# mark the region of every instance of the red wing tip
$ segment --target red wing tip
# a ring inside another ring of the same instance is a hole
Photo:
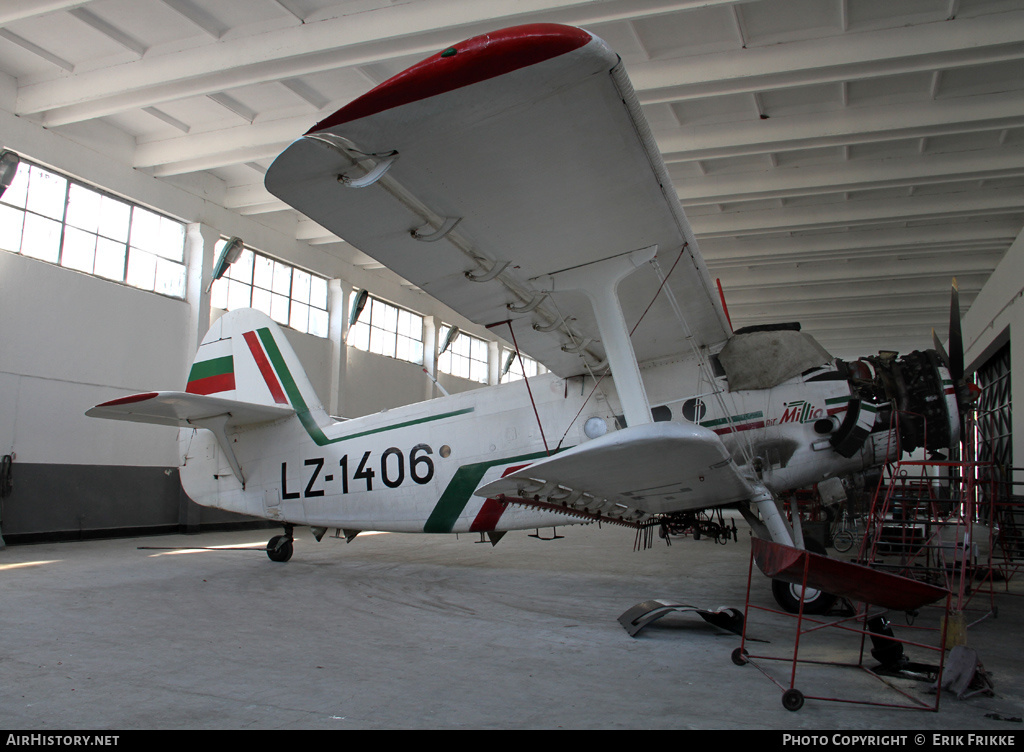
[[[406,104],[460,88],[553,58],[584,46],[594,38],[589,32],[572,26],[550,23],[534,23],[507,28],[481,35],[454,44],[398,74],[343,107],[308,131],[313,133]]]
[[[105,402],[96,407],[110,407],[146,401],[158,396],[159,392],[151,392],[132,395]]]

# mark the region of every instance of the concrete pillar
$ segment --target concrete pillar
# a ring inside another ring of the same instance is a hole
[[[423,345],[423,367],[433,379],[438,378],[438,371],[437,367],[439,342],[438,333],[442,325],[440,318],[433,316],[424,316]],[[424,398],[428,400],[438,396],[442,396],[441,392],[435,386],[431,378],[426,378],[424,386]]]
[[[186,351],[194,355],[210,326],[210,296],[209,292],[215,259],[215,246],[222,236],[216,228],[202,223],[192,223],[187,226],[186,239],[186,301],[189,307],[189,342]],[[179,489],[179,526],[184,533],[198,532],[203,509],[188,499],[183,490]],[[192,360],[188,358],[183,365],[184,371],[181,375],[180,384],[185,385]]]
[[[500,376],[500,370],[502,366],[501,357],[501,347],[499,343],[495,341],[488,341],[488,385],[494,385],[498,384]]]
[[[215,256],[215,247],[222,234],[214,227],[200,223],[192,223],[187,226],[186,239],[186,299],[190,312],[190,342],[187,351],[194,354],[210,326],[210,295],[208,289],[211,283]],[[185,365],[186,371],[181,377],[184,385],[191,362]]]
[[[345,416],[344,400],[347,365],[347,348],[346,343],[349,326],[349,303],[353,287],[348,283],[339,279],[331,279],[329,283],[328,293],[329,323],[328,335],[331,345],[331,359],[330,392],[328,400],[328,413],[334,416]]]

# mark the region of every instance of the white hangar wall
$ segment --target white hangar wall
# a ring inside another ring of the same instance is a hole
[[[1024,378],[1024,322],[1024,232],[1015,240],[963,319],[963,330],[966,366],[969,372],[979,369],[1003,347],[1010,346],[1010,403],[1019,406],[1011,414],[1011,435],[1024,437]],[[1024,438],[1013,443],[1013,467],[1017,468],[1016,483],[1024,484]],[[1016,495],[1024,495],[1024,485],[1017,485],[1015,490]]]
[[[122,527],[158,527],[176,523],[180,504],[176,470],[176,431],[170,428],[106,422],[86,418],[83,411],[93,404],[125,394],[155,388],[180,388],[188,315],[187,304],[64,269],[47,263],[6,252],[0,254],[0,277],[4,294],[0,295],[0,394],[5,395],[0,412],[0,448],[12,457],[13,493],[3,501],[2,531],[23,534],[51,532],[73,535],[85,530]]]
[[[205,289],[213,262],[213,244],[222,236],[240,236],[252,248],[337,281],[332,284],[331,337],[324,339],[288,329],[284,330],[326,407],[349,418],[429,398],[437,393],[420,366],[343,346],[348,292],[357,287],[429,317],[433,327],[447,322],[482,337],[488,334],[422,294],[385,277],[346,264],[326,249],[294,240],[294,224],[281,226],[232,213],[218,206],[224,189],[217,181],[176,186],[124,167],[134,146],[87,125],[59,133],[34,126],[6,110],[0,86],[0,145],[57,171],[190,224],[186,246],[189,281],[186,300],[178,300],[112,282],[0,249],[0,455],[12,456],[13,492],[0,501],[0,536],[9,541],[81,537],[147,530],[192,530],[211,525],[238,524],[239,518],[192,504],[179,489],[175,429],[86,418],[83,411],[100,402],[135,392],[183,388],[198,343],[210,323],[209,299]],[[442,374],[441,383],[451,392],[480,385]]]

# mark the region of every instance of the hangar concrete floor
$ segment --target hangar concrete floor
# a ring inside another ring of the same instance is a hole
[[[668,615],[631,638],[616,619],[637,602],[657,597],[707,608],[744,607],[750,558],[747,531],[729,545],[683,538],[634,552],[634,533],[618,528],[560,527],[564,540],[545,541],[512,532],[494,548],[469,536],[362,535],[350,544],[329,537],[316,544],[308,530],[299,530],[294,558],[287,564],[272,563],[263,552],[194,548],[263,546],[273,530],[13,546],[0,551],[3,646],[0,650],[0,728],[27,730],[120,729],[749,729],[862,731],[947,730],[1017,733],[1022,724],[1005,719],[1024,716],[1024,662],[1020,626],[1024,610],[1019,581],[997,600],[999,612],[968,629],[968,644],[976,649],[994,685],[995,695],[959,700],[945,693],[936,712],[808,700],[797,713],[782,708],[781,690],[752,665],[736,666],[729,657],[741,640],[688,613]],[[888,688],[857,669],[800,665],[796,685],[810,694],[883,702],[904,702]],[[747,623],[750,652],[791,656],[795,620],[765,611],[752,611]],[[831,630],[803,637],[800,657],[856,662],[860,637]],[[755,571],[751,602],[772,608],[769,582]],[[929,682],[901,678],[894,683],[930,705]],[[908,647],[911,660],[936,663],[938,654]],[[770,667],[788,684],[788,662]],[[904,637],[900,615],[892,617],[897,636]],[[919,616],[918,625],[935,622],[931,613]]]

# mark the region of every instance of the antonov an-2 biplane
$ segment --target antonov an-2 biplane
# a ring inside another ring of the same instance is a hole
[[[447,396],[351,420],[329,418],[282,333],[269,318],[253,310],[230,311],[212,325],[199,350],[184,392],[154,392],[112,400],[87,411],[92,416],[178,426],[182,485],[197,503],[277,521],[286,531],[267,543],[269,558],[285,562],[292,555],[294,526],[310,526],[318,540],[332,527],[350,538],[361,531],[487,534],[494,543],[504,531],[597,521],[642,529],[690,520],[698,510],[737,507],[758,535],[789,546],[807,545],[778,504],[781,493],[864,472],[915,448],[944,449],[958,440],[961,409],[968,399],[958,335],[951,337],[955,363],[940,349],[839,362],[796,325],[732,331],[719,291],[714,288],[667,171],[620,59],[603,41],[580,28],[534,23],[459,42],[397,75],[317,124],[279,155],[265,177],[267,190],[470,320],[489,327],[551,370],[544,376]]]

